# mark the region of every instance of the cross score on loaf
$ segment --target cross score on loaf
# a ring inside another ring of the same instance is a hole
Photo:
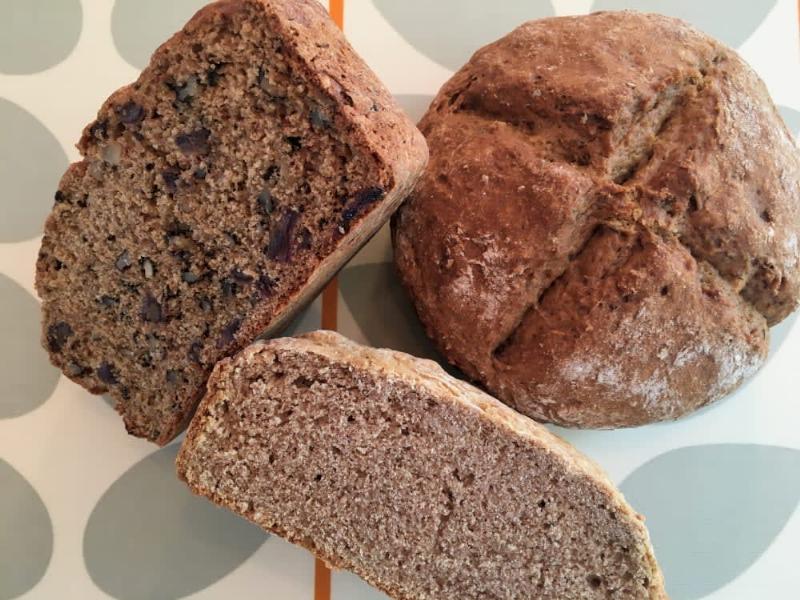
[[[447,358],[502,399],[528,416],[568,426],[619,427],[675,418],[728,394],[764,363],[769,329],[796,308],[800,284],[800,157],[762,82],[734,52],[677,19],[622,11],[529,22],[480,51],[444,86],[419,124],[432,152],[428,170],[393,222],[394,260],[426,329]]]

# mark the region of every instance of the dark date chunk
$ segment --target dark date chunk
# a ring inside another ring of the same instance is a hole
[[[243,320],[239,317],[237,317],[228,322],[228,323],[223,329],[217,343],[217,348],[220,349],[224,348],[234,341],[236,332],[240,329]]]
[[[224,74],[223,69],[226,64],[227,63],[222,62],[218,63],[212,64],[211,68],[207,71],[206,76],[207,84],[212,87],[216,86],[218,84],[219,80]]]
[[[165,187],[168,192],[175,192],[177,189],[177,184],[179,180],[180,176],[180,171],[174,167],[170,167],[162,171],[162,177],[164,181]]]
[[[310,116],[309,118],[312,125],[313,126],[318,129],[326,129],[331,126],[331,117],[325,112],[319,108],[315,108],[310,111]]]
[[[118,108],[117,112],[120,122],[127,124],[136,124],[143,120],[145,113],[143,108],[137,103],[132,101],[128,101],[123,105]]]
[[[270,215],[273,211],[274,207],[271,193],[267,190],[263,190],[257,197],[257,204],[259,208],[264,215]]]
[[[149,292],[144,297],[140,313],[141,318],[145,321],[155,323],[161,322],[163,317],[161,305],[159,303]]]
[[[167,382],[171,385],[177,385],[183,383],[183,371],[178,369],[170,369],[166,371],[165,378]]]
[[[65,194],[61,190],[57,190],[54,196],[54,200],[56,204],[66,202],[67,198]]]
[[[347,205],[343,211],[339,226],[340,233],[346,233],[349,229],[352,222],[364,208],[382,199],[385,193],[383,189],[379,187],[370,187],[359,191],[356,195]]]
[[[188,358],[192,361],[197,364],[202,364],[202,360],[203,344],[198,341],[194,341],[191,345],[187,353]]]
[[[108,122],[105,120],[96,120],[90,128],[90,133],[94,138],[104,140],[108,138]]]
[[[274,282],[267,274],[263,274],[258,277],[256,284],[256,289],[262,299],[271,296],[273,292],[274,288]]]
[[[109,295],[102,295],[98,300],[101,305],[106,308],[113,308],[119,304],[119,300],[117,297]]]
[[[300,136],[289,136],[284,139],[290,145],[290,152],[292,153],[301,149],[302,147],[302,142]]]
[[[308,250],[311,246],[312,238],[312,234],[309,229],[304,227],[300,232],[299,241],[299,249],[304,250]]]
[[[183,133],[176,136],[175,142],[179,149],[185,154],[206,154],[209,150],[209,140],[210,132],[207,128],[202,128],[193,132]]]
[[[196,283],[200,279],[199,275],[196,274],[190,271],[185,271],[181,273],[181,278],[185,283],[190,284]]]
[[[54,324],[48,327],[47,336],[48,348],[53,352],[60,352],[66,343],[68,338],[74,333],[71,327],[68,323],[62,321]]]
[[[114,385],[118,382],[115,368],[113,364],[106,362],[102,362],[97,370],[97,375],[100,380],[104,383],[108,385]]]
[[[291,241],[293,229],[298,219],[298,213],[290,209],[275,223],[271,227],[269,243],[265,252],[269,258],[281,262],[289,262],[291,255]]]

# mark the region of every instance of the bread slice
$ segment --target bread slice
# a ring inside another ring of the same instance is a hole
[[[178,474],[197,493],[310,550],[334,566],[351,570],[397,599],[565,599],[584,598],[648,599],[667,598],[644,524],[597,466],[544,428],[473,387],[447,375],[436,363],[396,352],[362,347],[333,332],[317,332],[303,336],[255,343],[236,356],[218,363],[177,459]]]
[[[417,178],[428,157],[424,139],[344,38],[317,0],[224,0],[205,7],[178,33],[158,49],[138,80],[109,97],[78,144],[84,160],[71,166],[62,179],[45,231],[37,266],[37,289],[43,301],[43,341],[54,362],[66,375],[95,393],[109,392],[131,433],[164,444],[183,429],[203,392],[206,378],[217,360],[241,348],[260,334],[278,331],[388,218]]]

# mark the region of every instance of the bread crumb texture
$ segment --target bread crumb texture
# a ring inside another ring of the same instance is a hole
[[[361,347],[332,332],[317,332],[300,337],[259,342],[217,365],[177,460],[179,474],[195,492],[316,553],[333,566],[352,570],[393,597],[405,600],[453,598],[571,598],[665,598],[663,583],[642,519],[631,509],[597,466],[539,425],[478,390],[447,375],[437,364],[396,352]]]
[[[200,398],[210,369],[219,358],[234,353],[262,332],[285,322],[383,222],[415,181],[427,157],[424,139],[341,35],[320,4],[312,0],[225,0],[208,5],[157,51],[137,81],[111,95],[78,143],[83,160],[70,166],[60,183],[37,263],[37,289],[43,301],[43,342],[55,364],[68,376],[95,393],[109,392],[130,433],[164,444],[182,430]]]

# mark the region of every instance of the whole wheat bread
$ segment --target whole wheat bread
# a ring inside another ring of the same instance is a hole
[[[208,373],[217,360],[238,350],[258,335],[278,330],[386,220],[419,175],[428,155],[423,138],[362,60],[357,56],[317,0],[224,0],[205,7],[178,33],[158,49],[137,82],[112,94],[78,143],[84,160],[71,166],[60,183],[38,257],[36,287],[43,301],[43,342],[55,364],[70,378],[96,393],[109,392],[131,433],[164,444],[182,430],[201,396]]]
[[[783,320],[800,302],[800,155],[760,79],[735,52],[675,18],[630,12],[610,12],[530,21],[480,50],[444,85],[420,124],[432,151],[429,167],[394,222],[395,260],[426,330],[446,357],[499,398],[530,417],[573,427],[619,427],[677,418],[734,391],[766,361],[769,327]]]
[[[217,365],[177,460],[179,475],[193,491],[310,550],[334,566],[349,569],[395,598],[406,600],[439,599],[648,599],[665,598],[663,582],[642,521],[596,465],[539,425],[469,385],[450,377],[435,363],[397,352],[364,348],[332,332],[317,332],[300,337],[258,342]]]

